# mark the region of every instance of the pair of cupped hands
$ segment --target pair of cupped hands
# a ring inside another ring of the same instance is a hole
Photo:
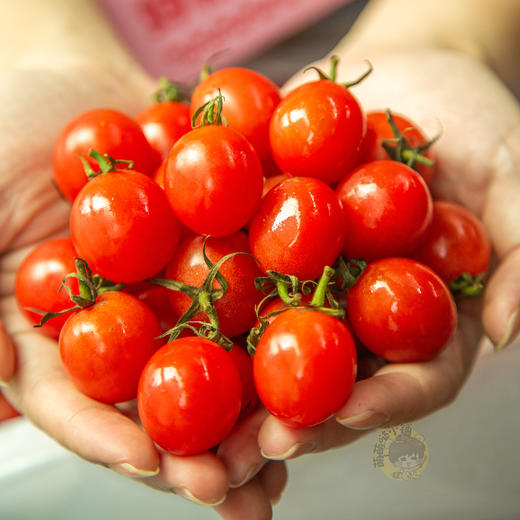
[[[133,115],[148,103],[155,84],[150,78],[120,76],[115,72],[83,64],[62,68],[21,68],[0,72],[0,230],[0,379],[6,383],[4,394],[28,419],[68,449],[87,460],[108,467],[152,487],[212,506],[223,519],[271,519],[273,505],[281,496],[287,480],[286,460],[310,453],[348,445],[372,429],[416,420],[451,402],[457,396],[487,338],[499,348],[512,342],[520,322],[520,168],[520,109],[517,101],[487,67],[461,54],[448,51],[426,50],[375,54],[341,60],[338,71],[340,81],[356,78],[369,58],[374,72],[362,83],[352,89],[365,110],[389,108],[414,120],[431,136],[442,132],[436,146],[437,170],[433,185],[434,197],[462,203],[482,218],[493,244],[494,268],[482,300],[465,302],[459,309],[459,326],[448,347],[434,360],[422,363],[390,364],[378,369],[372,376],[356,383],[348,403],[330,420],[309,429],[291,429],[261,409],[240,423],[216,451],[188,457],[179,457],[160,451],[136,422],[135,411],[95,402],[77,391],[62,369],[56,343],[31,328],[18,311],[14,296],[14,275],[23,257],[39,242],[67,233],[69,206],[53,188],[51,158],[54,138],[69,119],[88,108],[111,107]],[[313,71],[296,75],[285,88],[316,78]],[[327,58],[316,65],[328,71]]]

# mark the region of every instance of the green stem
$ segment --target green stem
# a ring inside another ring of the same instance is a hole
[[[325,266],[314,293],[310,305],[316,307],[323,307],[325,303],[325,300],[328,288],[328,284],[335,274],[335,270],[329,266]]]
[[[428,158],[423,155],[416,153],[410,149],[404,149],[401,153],[401,157],[403,158],[403,162],[411,162],[414,164],[421,164],[426,166],[431,167],[435,164],[434,161]]]

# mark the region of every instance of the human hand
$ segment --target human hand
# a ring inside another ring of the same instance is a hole
[[[520,231],[517,225],[520,215],[520,111],[518,103],[489,69],[462,54],[448,51],[423,50],[384,52],[376,51],[367,56],[343,54],[339,48],[341,60],[338,70],[339,81],[348,81],[359,76],[368,58],[373,65],[374,72],[358,86],[352,88],[365,110],[389,109],[408,116],[433,137],[441,130],[441,136],[435,147],[438,169],[432,185],[434,197],[454,201],[466,206],[483,219],[493,246],[496,264],[482,300],[464,302],[459,307],[459,327],[447,347],[437,358],[425,363],[389,364],[375,370],[371,376],[356,383],[347,404],[331,419],[313,428],[292,429],[266,413],[265,420],[246,426],[222,443],[218,452],[224,459],[248,438],[257,439],[261,450],[243,450],[250,458],[243,457],[231,467],[230,472],[244,476],[267,459],[284,460],[349,444],[373,428],[395,425],[417,420],[454,400],[469,374],[486,336],[500,349],[514,339],[520,324],[517,310],[520,304]],[[296,75],[284,89],[288,91],[300,83],[315,79],[313,71]],[[330,67],[326,59],[314,64],[326,72]]]
[[[148,101],[153,85],[149,79],[141,76],[121,77],[115,72],[84,65],[57,69],[13,69],[1,72],[0,89],[4,102],[0,110],[0,134],[2,138],[0,149],[0,191],[3,195],[0,210],[0,221],[3,232],[0,241],[0,317],[5,327],[0,327],[0,378],[8,383],[4,390],[5,395],[28,419],[68,449],[89,461],[106,466],[117,472],[140,480],[151,487],[181,495],[193,501],[217,506],[216,510],[224,519],[262,519],[271,517],[270,501],[281,494],[286,478],[284,463],[274,463],[265,467],[255,480],[241,487],[229,490],[229,477],[225,463],[211,452],[189,457],[177,457],[159,450],[137,423],[135,406],[116,407],[97,402],[79,393],[68,379],[62,367],[56,342],[34,330],[17,309],[14,294],[14,281],[17,268],[23,258],[37,243],[67,233],[70,205],[61,199],[52,183],[52,149],[55,137],[70,118],[85,110],[96,107],[111,107],[129,114],[136,114]],[[240,452],[236,452],[233,457],[240,458]]]

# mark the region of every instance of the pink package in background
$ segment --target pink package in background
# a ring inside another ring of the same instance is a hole
[[[214,67],[239,63],[309,24],[313,23],[343,4],[348,0],[97,0],[126,44],[149,73],[154,76],[166,75],[173,80],[185,82],[195,81],[202,65],[209,60]]]

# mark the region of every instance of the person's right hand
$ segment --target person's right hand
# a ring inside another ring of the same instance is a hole
[[[14,69],[0,72],[0,95],[3,101],[0,107],[0,224],[2,231],[0,239],[0,325],[0,378],[5,384],[4,393],[10,402],[32,422],[66,448],[89,461],[106,466],[119,473],[142,480],[147,485],[181,495],[195,502],[218,506],[217,511],[224,518],[234,520],[263,520],[271,517],[271,502],[279,497],[287,480],[283,461],[268,464],[255,479],[242,486],[229,489],[230,479],[225,463],[211,452],[189,457],[178,457],[160,451],[134,420],[135,411],[122,413],[118,408],[97,402],[81,394],[68,379],[62,367],[56,342],[35,331],[18,310],[14,295],[14,281],[17,268],[24,257],[39,242],[68,233],[68,214],[71,206],[61,198],[52,183],[52,150],[55,138],[67,121],[84,110],[97,107],[111,107],[133,116],[149,101],[153,83],[145,76],[119,77],[115,72],[82,66],[54,69]],[[238,449],[232,456],[237,459],[242,455]]]

